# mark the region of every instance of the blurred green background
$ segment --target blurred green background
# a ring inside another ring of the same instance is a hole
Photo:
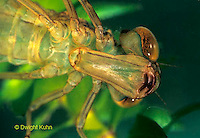
[[[103,27],[112,30],[117,36],[122,29],[132,29],[138,26],[144,26],[150,29],[156,37],[160,46],[160,56],[158,62],[170,65],[174,65],[176,67],[161,65],[162,76],[161,77],[161,84],[157,92],[166,103],[166,105],[154,94],[150,95],[146,98],[138,105],[129,109],[118,107],[112,100],[108,91],[104,85],[96,99],[85,128],[86,133],[90,138],[99,137],[106,134],[112,137],[124,138],[129,137],[165,137],[165,133],[170,138],[182,138],[191,137],[196,138],[200,137],[200,117],[200,97],[199,83],[200,73],[198,72],[200,69],[200,57],[199,53],[200,49],[200,26],[200,2],[197,0],[170,0],[166,1],[154,0],[90,0],[95,9],[102,20]],[[63,86],[67,79],[67,75],[51,79],[30,81],[19,81],[15,80],[5,81],[0,81],[0,132],[2,137],[24,137],[26,131],[16,130],[13,128],[17,124],[25,124],[24,114],[30,102],[40,96],[50,91],[54,90]],[[74,124],[76,118],[83,103],[84,99],[91,88],[91,77],[86,77],[81,84],[66,97],[55,101],[43,106],[38,110],[33,113],[33,124],[52,125],[54,129],[46,131],[34,131],[32,134],[33,137],[65,137],[74,138],[78,137]],[[43,7],[54,9],[60,12],[64,10],[64,6],[61,0],[56,1],[50,0],[42,0]],[[7,70],[16,70],[21,71],[26,70],[30,70],[30,66],[25,66],[18,68],[1,62],[0,67],[0,71],[4,72]],[[85,14],[82,14],[82,9],[77,1],[73,0],[75,6],[81,18],[88,19]]]

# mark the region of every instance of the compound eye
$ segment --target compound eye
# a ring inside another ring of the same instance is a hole
[[[159,48],[158,43],[155,37],[152,32],[148,29],[144,27],[138,27],[133,30],[137,33],[138,33],[141,39],[141,43],[143,55],[147,57],[150,60],[156,62],[157,58],[158,60],[159,54]]]
[[[120,101],[114,101],[120,106],[126,108],[134,106],[138,104],[142,99],[135,99],[127,97],[125,97]]]

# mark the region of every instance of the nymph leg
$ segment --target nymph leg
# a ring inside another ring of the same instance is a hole
[[[39,98],[32,102],[29,107],[26,114],[26,122],[27,124],[25,125],[30,126],[32,124],[31,117],[32,112],[36,110],[43,105],[47,103],[63,96],[67,94],[71,91],[73,90],[73,88],[79,84],[82,78],[82,74],[78,72],[75,71],[70,74],[69,75],[67,82],[67,83],[64,87],[63,89],[58,90],[54,91],[42,96],[42,97]],[[29,138],[31,133],[30,129],[27,129],[25,138]]]
[[[82,138],[87,138],[83,131],[83,128],[85,124],[85,121],[90,110],[95,98],[101,87],[101,81],[94,79],[93,80],[93,87],[91,91],[89,93],[86,100],[85,101],[80,113],[77,120],[76,127],[78,132],[81,137]]]

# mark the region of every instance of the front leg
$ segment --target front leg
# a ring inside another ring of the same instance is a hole
[[[22,73],[10,72],[0,73],[0,79],[18,79],[22,80],[31,79],[49,78],[53,78],[52,77],[60,75],[59,72],[59,66],[58,68],[57,64],[53,63],[50,63],[45,66],[39,69],[33,71],[29,73]]]
[[[46,94],[32,102],[29,107],[26,113],[26,125],[29,126],[32,124],[31,117],[32,119],[31,115],[32,117],[32,112],[36,110],[43,105],[54,100],[63,96],[67,94],[73,90],[73,88],[79,84],[82,79],[82,77],[83,77],[81,73],[75,71],[75,72],[70,73],[68,78],[67,83],[63,89],[54,91]],[[29,138],[30,137],[31,131],[30,129],[27,129],[25,138]]]
[[[89,2],[88,0],[79,0],[79,1],[86,12],[95,28],[96,42],[96,48],[100,51],[108,53],[115,54],[116,50],[115,52],[114,43],[114,38],[113,38],[111,30],[108,30],[104,32],[104,30],[102,26],[102,24],[97,14],[90,3]]]
[[[77,131],[81,137],[82,138],[87,138],[83,131],[83,128],[85,124],[85,121],[90,110],[95,98],[101,87],[101,81],[94,79],[93,80],[93,87],[91,91],[89,93],[86,100],[85,101],[80,113],[77,119],[77,121],[76,125]]]

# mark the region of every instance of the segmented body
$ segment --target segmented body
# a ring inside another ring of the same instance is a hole
[[[0,19],[3,21],[0,24],[1,29],[0,50],[0,62],[9,62],[16,65],[27,64],[35,64],[46,65],[53,62],[56,63],[60,70],[58,75],[66,74],[71,67],[69,63],[68,56],[71,50],[81,46],[86,46],[92,49],[96,48],[95,47],[95,39],[94,30],[88,25],[86,21],[80,19],[81,23],[88,28],[92,35],[90,35],[88,39],[88,43],[84,44],[76,44],[75,40],[76,38],[73,39],[71,32],[70,24],[70,20],[68,15],[64,13],[57,13],[53,11],[47,11],[51,18],[56,21],[61,23],[67,28],[63,28],[65,32],[63,40],[55,40],[55,39],[44,25],[40,20],[38,16],[35,15],[29,10],[14,0],[10,0],[8,1],[4,1],[5,3],[1,5],[0,9],[1,11]]]

